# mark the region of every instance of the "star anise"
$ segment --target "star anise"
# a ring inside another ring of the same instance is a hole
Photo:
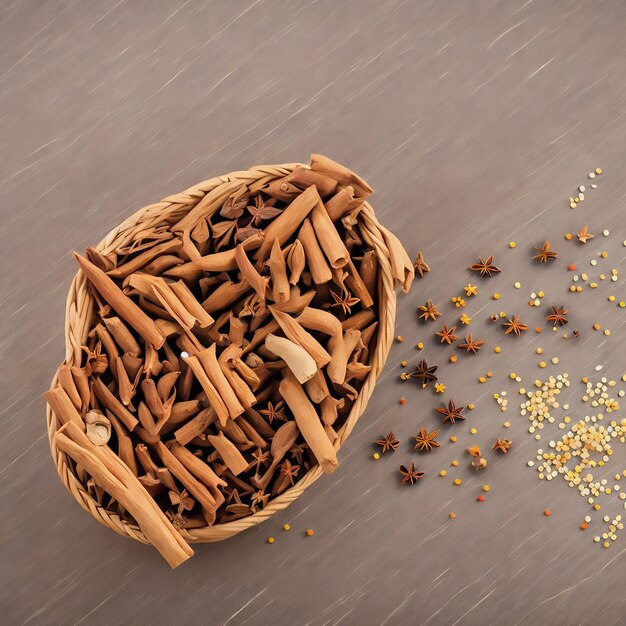
[[[539,254],[536,255],[532,258],[546,264],[550,260],[555,260],[557,256],[557,252],[551,249],[551,244],[547,239],[542,247],[535,247]]]
[[[492,447],[492,450],[496,451],[500,451],[501,453],[506,454],[511,447],[512,443],[511,441],[504,438],[497,438],[496,441]]]
[[[457,340],[457,336],[454,333],[456,329],[456,326],[452,326],[449,330],[446,324],[444,324],[442,330],[434,334],[440,337],[440,343],[444,343],[450,344]]]
[[[171,504],[177,506],[179,515],[182,515],[184,511],[188,511],[192,510],[195,504],[195,500],[190,497],[186,489],[184,489],[179,493],[173,491],[169,491],[168,493]]]
[[[551,306],[552,313],[546,317],[547,320],[553,322],[554,326],[558,325],[561,326],[566,325],[568,322],[567,318],[568,310],[563,307],[559,307]]]
[[[381,446],[382,450],[381,451],[383,454],[389,451],[395,451],[398,447],[401,442],[397,439],[392,431],[391,431],[384,437],[373,442],[377,445]]]
[[[253,493],[251,497],[251,505],[250,507],[253,512],[256,512],[257,508],[265,508],[270,497],[270,494],[266,494],[264,490],[260,490]]]
[[[275,218],[282,213],[282,210],[266,204],[260,195],[255,196],[255,206],[247,206],[248,212],[252,215],[251,226],[258,228],[263,221]]]
[[[577,234],[577,238],[581,243],[586,244],[586,242],[594,237],[594,235],[588,232],[588,227],[584,225]]]
[[[420,434],[413,437],[416,442],[413,448],[420,451],[430,451],[435,448],[441,445],[435,440],[440,430],[435,430],[430,433],[429,434],[425,428],[420,428]]]
[[[493,256],[489,256],[485,261],[482,257],[479,257],[479,263],[471,265],[469,269],[476,272],[479,272],[480,276],[485,276],[490,277],[494,274],[500,272],[501,270],[493,264]]]
[[[253,458],[255,459],[251,465],[251,467],[256,467],[258,472],[260,470],[261,466],[266,464],[269,462],[270,452],[268,451],[264,451],[259,447],[256,451],[252,453]]]
[[[424,275],[424,274],[430,271],[430,268],[425,261],[422,252],[418,250],[417,256],[415,262],[415,270],[421,279]]]
[[[419,315],[419,319],[423,319],[426,321],[431,320],[435,320],[442,315],[430,299],[423,305],[419,305],[418,309],[423,312]]]
[[[520,336],[521,332],[527,330],[528,326],[521,322],[518,315],[514,315],[513,317],[508,319],[503,325],[506,329],[505,331],[505,335],[508,334],[513,333],[517,336]]]
[[[410,484],[412,485],[424,476],[424,472],[418,471],[415,467],[414,463],[412,463],[408,468],[402,464],[400,467],[400,473],[402,477],[401,485]]]
[[[105,372],[108,367],[108,358],[106,354],[102,352],[102,345],[99,340],[92,351],[85,347],[82,348],[86,355],[86,360],[85,371],[87,376],[91,376],[92,373],[101,374]]]
[[[437,381],[438,379],[435,373],[439,367],[437,365],[433,366],[429,366],[425,359],[422,359],[415,369],[411,374],[411,377],[421,380],[422,388],[424,388],[431,382]]]
[[[290,453],[294,459],[298,464],[302,464],[303,456],[306,448],[306,444],[299,444],[294,446],[289,449]]]
[[[271,425],[274,419],[283,422],[287,419],[284,413],[284,403],[281,399],[275,406],[272,402],[268,402],[267,409],[258,411],[263,415],[266,416],[268,420],[270,425]]]
[[[437,407],[436,410],[439,413],[444,416],[443,421],[448,422],[455,424],[457,420],[463,420],[466,418],[461,414],[465,407],[463,406],[457,407],[451,399],[448,403],[447,407]]]
[[[244,210],[248,204],[249,198],[247,194],[240,197],[236,197],[241,191],[237,191],[227,198],[220,210],[220,215],[229,220],[236,220],[243,214]]]
[[[474,340],[470,331],[465,339],[465,343],[457,345],[459,349],[465,349],[469,353],[476,354],[480,349],[485,342],[484,340]]]
[[[297,475],[300,469],[300,465],[293,465],[287,458],[280,464],[280,473],[284,476],[289,478],[291,485],[294,485],[294,479]]]
[[[351,314],[351,307],[355,305],[360,302],[359,298],[353,296],[348,290],[344,288],[341,292],[341,295],[337,295],[333,290],[330,290],[331,295],[336,302],[330,306],[332,307],[341,307],[344,314]]]

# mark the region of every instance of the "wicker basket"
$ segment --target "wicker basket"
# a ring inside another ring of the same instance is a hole
[[[393,337],[396,305],[395,283],[401,283],[406,290],[412,278],[408,257],[395,237],[377,222],[373,208],[366,202],[360,216],[363,234],[378,256],[380,283],[378,302],[379,324],[376,345],[371,358],[371,370],[364,383],[347,419],[339,431],[335,447],[339,448],[348,437],[366,407],[378,377],[384,367]],[[288,175],[299,163],[259,166],[210,179],[141,209],[108,234],[95,248],[105,255],[131,243],[141,231],[164,222],[180,219],[202,200],[222,201],[243,183],[253,192],[273,180]],[[92,498],[74,472],[74,463],[54,444],[53,436],[59,425],[51,409],[47,404],[47,427],[51,451],[61,480],[80,505],[101,523],[118,533],[144,543],[149,543],[140,528],[103,507]],[[310,485],[323,474],[318,464],[293,486],[269,502],[265,508],[247,517],[226,523],[180,531],[187,542],[210,542],[222,540],[260,523],[291,503]],[[88,282],[81,270],[72,281],[67,300],[65,327],[66,352],[65,363],[80,365],[81,351],[94,318],[94,301],[88,289]]]

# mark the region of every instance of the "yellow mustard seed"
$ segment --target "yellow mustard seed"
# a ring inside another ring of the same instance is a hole
[[[509,378],[512,380],[516,380],[515,379],[517,376],[518,375],[514,372],[512,372],[509,374]]]
[[[449,518],[451,519],[455,519],[456,517],[456,513],[454,512],[450,512],[449,514]]]
[[[607,258],[608,256],[608,252],[604,251],[601,251],[600,254],[601,258]]]
[[[597,288],[598,284],[594,282],[590,282],[589,287],[593,289]]]
[[[486,378],[482,376],[478,378],[478,382],[480,383],[484,383],[486,382]]]
[[[453,363],[457,362],[458,358],[457,355],[452,355],[449,357],[449,361],[452,363]]]
[[[489,370],[486,374],[487,378],[491,378],[493,377],[493,373],[490,371]]]
[[[541,368],[545,368],[547,364],[546,363],[545,361],[541,361],[539,364],[540,369]]]
[[[538,347],[536,350],[536,354],[540,355],[544,353],[543,352],[542,348]]]
[[[450,435],[450,441],[454,443],[455,442],[457,441],[457,437],[456,435],[452,435],[451,437]]]
[[[451,465],[455,467],[459,466],[459,461],[457,460],[453,460],[451,464]]]
[[[477,429],[473,427],[473,428],[470,429],[470,434],[475,435],[477,433]]]
[[[595,330],[600,330],[601,327],[600,324],[596,323],[594,323],[592,328]]]
[[[614,295],[610,295],[609,297],[608,295],[608,301],[613,302],[614,302],[616,298],[615,297]]]
[[[442,469],[439,473],[440,478],[441,477],[445,477],[447,474],[446,470]]]
[[[495,346],[494,351],[496,353],[500,353],[501,351],[501,347],[499,346]]]
[[[575,292],[576,291],[576,287],[573,285],[572,284],[569,288],[570,293],[571,292]]]
[[[499,317],[502,318],[506,317],[506,313],[504,311],[500,311],[499,313]]]
[[[603,332],[605,336],[610,336],[611,332],[609,329],[605,329]]]
[[[458,486],[458,485],[462,484],[462,480],[460,478],[456,478],[454,481],[454,484]]]
[[[600,504],[594,504],[593,508],[594,510],[599,511],[601,508]]]
[[[537,295],[538,295],[539,298],[543,298],[545,295],[543,291],[539,291]]]
[[[595,169],[595,174],[598,175],[602,174],[602,169],[598,167],[598,168]]]
[[[619,307],[622,308],[626,307],[626,302],[624,301],[620,301],[618,304]]]
[[[516,247],[516,242],[514,241],[510,241],[509,244],[509,248],[513,249],[514,248]]]
[[[269,544],[273,544],[275,541],[274,537],[271,537],[271,536],[267,538],[267,543]]]
[[[376,453],[373,453],[373,459],[375,460],[379,460],[380,458],[380,454],[378,452],[374,452]]]
[[[566,233],[565,235],[565,239],[567,240],[571,240],[573,236],[571,233]],[[574,208],[573,206],[572,208]],[[571,207],[571,204],[570,205]]]
[[[482,489],[484,492],[488,492],[490,488],[488,484],[486,484],[482,486]]]
[[[417,344],[417,348],[420,350],[422,350],[424,346],[425,345],[421,342],[418,342]]]
[[[503,425],[505,428],[509,428],[511,424],[510,423],[509,421],[505,421],[503,424]]]
[[[559,361],[558,357],[553,357],[551,360],[552,363],[554,364],[558,364],[559,362]]]
[[[467,407],[469,410],[473,410],[475,407],[476,406],[472,403],[469,403],[467,406]]]
[[[283,530],[288,531],[292,528],[291,527],[290,524],[286,523],[283,526]]]
[[[493,294],[493,299],[495,300],[499,300],[500,298],[500,294],[496,292],[496,293]]]
[[[576,287],[576,292],[580,293],[581,292],[583,291],[583,287],[579,285],[579,286]]]

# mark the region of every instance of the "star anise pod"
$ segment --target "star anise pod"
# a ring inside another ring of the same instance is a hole
[[[250,507],[253,512],[256,512],[257,508],[265,508],[270,497],[270,494],[266,494],[264,490],[260,490],[253,493],[251,497],[251,505]]]
[[[568,322],[567,318],[568,310],[563,307],[559,307],[551,306],[552,313],[546,317],[547,320],[553,322],[554,326],[558,325],[561,326],[566,325]]]
[[[513,333],[517,336],[520,336],[521,332],[527,330],[528,326],[521,322],[518,315],[514,315],[513,317],[508,319],[503,325],[506,329],[505,331],[505,335],[508,334]]]
[[[435,430],[430,433],[429,434],[425,428],[420,428],[420,434],[413,437],[416,442],[413,448],[420,451],[430,451],[435,448],[441,445],[435,440],[440,430]]]
[[[426,321],[431,320],[435,320],[442,315],[430,299],[423,305],[419,305],[418,309],[423,312],[419,315],[419,319],[423,319]]]
[[[444,324],[442,330],[434,334],[440,337],[440,343],[444,343],[450,344],[457,340],[457,336],[454,333],[456,329],[456,325],[448,329],[446,324]]]
[[[389,451],[395,451],[398,447],[401,442],[397,439],[392,431],[391,431],[384,437],[373,442],[377,445],[381,446],[382,450],[381,451],[383,454]]]
[[[282,210],[266,204],[259,194],[255,198],[255,206],[247,206],[248,212],[252,215],[252,219],[250,223],[251,226],[258,228],[263,221],[275,218],[282,213]]]
[[[289,452],[298,464],[302,464],[303,459],[303,455],[307,446],[306,444],[297,444],[290,448]]]
[[[280,464],[280,473],[284,476],[289,478],[291,485],[294,485],[294,479],[297,475],[300,469],[300,465],[293,465],[287,458]]]
[[[492,450],[496,451],[500,451],[501,453],[506,454],[512,445],[511,441],[504,438],[497,438],[496,441],[492,447]]]
[[[267,409],[258,411],[263,415],[266,416],[268,420],[270,425],[271,425],[274,419],[283,422],[287,419],[284,413],[284,403],[281,399],[275,406],[272,402],[267,402]]]
[[[408,468],[402,464],[400,467],[400,473],[402,477],[401,485],[410,484],[412,485],[424,476],[424,472],[418,471],[415,467],[414,463],[412,463]]]
[[[345,316],[351,314],[351,307],[354,306],[360,302],[359,298],[353,296],[348,290],[344,288],[341,292],[341,295],[337,295],[332,289],[330,291],[331,295],[335,301],[335,303],[331,304],[331,308],[340,306]]]
[[[184,489],[179,493],[173,491],[169,491],[168,495],[172,505],[176,505],[178,508],[178,514],[182,515],[183,511],[188,511],[192,510],[195,504],[195,500],[190,497],[186,489]]]
[[[438,379],[435,373],[439,367],[437,365],[433,366],[429,366],[425,359],[422,359],[415,369],[411,374],[411,377],[421,380],[422,386],[424,388],[431,382],[437,381]]]
[[[447,407],[437,407],[436,410],[439,413],[444,416],[443,422],[449,422],[455,424],[457,420],[463,420],[466,418],[461,414],[465,407],[463,406],[457,407],[451,399],[448,403]]]
[[[551,244],[547,239],[542,247],[535,247],[539,254],[536,255],[532,258],[546,264],[550,260],[555,260],[557,256],[557,252],[551,249]]]
[[[471,271],[479,272],[480,276],[485,276],[490,277],[494,274],[500,272],[501,270],[493,264],[493,256],[489,256],[485,261],[482,257],[479,257],[479,262],[470,266]]]
[[[425,261],[422,252],[418,250],[417,256],[415,262],[415,270],[421,279],[424,275],[424,274],[430,271],[430,268]]]
[[[586,242],[594,237],[594,235],[588,232],[588,227],[584,225],[577,234],[577,238],[581,243],[586,244]]]
[[[108,367],[108,358],[106,354],[102,352],[102,345],[99,340],[92,351],[85,347],[82,348],[86,355],[86,360],[85,371],[87,375],[91,377],[92,373],[101,374],[105,372]]]
[[[485,342],[484,340],[474,340],[470,331],[465,339],[465,343],[457,345],[459,349],[465,349],[469,353],[476,354],[480,349]]]
[[[220,210],[220,215],[229,220],[236,220],[243,214],[244,210],[248,204],[249,198],[247,194],[237,198],[238,191],[228,197]]]
[[[251,465],[251,467],[256,467],[257,471],[260,470],[261,466],[266,464],[269,462],[270,452],[268,451],[264,451],[259,447],[256,451],[252,453],[254,460]]]

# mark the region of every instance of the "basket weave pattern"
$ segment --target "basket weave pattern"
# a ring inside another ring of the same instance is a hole
[[[212,178],[177,194],[166,197],[162,201],[142,208],[109,233],[95,248],[106,255],[132,243],[145,231],[156,226],[170,224],[180,219],[200,203],[222,202],[244,183],[252,193],[271,181],[289,174],[299,163],[261,166]],[[396,299],[390,249],[387,244],[383,228],[377,221],[372,208],[366,201],[359,216],[363,238],[376,252],[379,265],[379,280],[378,309],[379,323],[376,345],[370,360],[371,369],[345,422],[338,432],[335,448],[339,449],[349,435],[366,407],[378,377],[384,366],[394,334]],[[121,518],[118,514],[108,510],[93,499],[76,475],[73,462],[54,444],[53,436],[59,424],[48,404],[46,415],[49,442],[58,473],[63,483],[81,506],[100,522],[117,533],[144,543],[149,543],[139,527]],[[291,503],[324,472],[316,464],[296,484],[269,502],[265,508],[247,517],[203,528],[181,529],[181,535],[189,542],[209,542],[222,540],[260,523]],[[73,280],[67,297],[65,325],[66,364],[81,366],[81,351],[94,320],[94,304],[85,275],[79,270]],[[55,377],[51,387],[57,386]]]

